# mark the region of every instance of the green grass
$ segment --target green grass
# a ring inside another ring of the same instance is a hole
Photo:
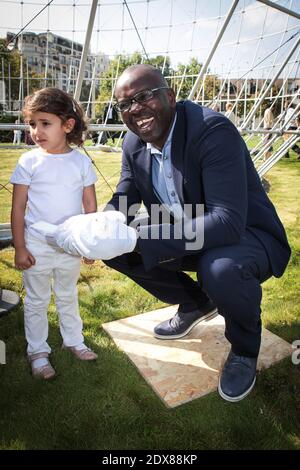
[[[60,348],[61,342],[55,308],[52,302],[49,311],[49,341],[53,349],[52,362],[59,375],[53,382],[43,383],[32,379],[25,356],[26,347],[23,330],[23,310],[22,305],[5,317],[0,318],[0,337],[7,345],[7,365],[0,365],[0,391],[1,401],[0,424],[0,449],[243,449],[300,449],[300,370],[288,358],[259,374],[256,387],[248,398],[237,404],[225,403],[216,392],[172,410],[166,408],[125,356],[102,330],[102,323],[152,309],[163,305],[127,278],[107,268],[99,260],[93,267],[83,266],[79,283],[79,299],[87,342],[99,355],[99,360],[91,364],[81,363]],[[299,280],[299,208],[300,164],[292,160],[281,162],[266,176],[271,186],[270,196],[285,224],[293,253],[288,269],[281,279],[270,279],[263,286],[263,324],[270,330],[290,342],[300,337]],[[13,268],[13,249],[6,249],[0,253],[0,268],[1,286],[17,290],[23,297],[21,274]],[[105,176],[116,175],[109,181],[113,187],[118,179],[119,155],[101,152],[95,159]],[[1,170],[0,182],[5,185],[20,152],[0,150]],[[10,208],[9,192],[1,190],[0,195],[0,222],[8,221]],[[110,197],[110,190],[100,181],[97,185],[98,202],[104,202]]]

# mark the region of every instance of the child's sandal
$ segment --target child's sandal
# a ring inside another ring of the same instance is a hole
[[[48,358],[49,354],[46,352],[40,352],[42,353],[31,354],[33,355],[28,355],[28,361],[30,362],[31,366],[32,374],[34,378],[40,378],[46,380],[52,379],[56,374],[56,373],[50,362]],[[40,358],[44,358],[47,360],[47,364],[43,366],[39,367],[35,367],[34,364],[35,360],[40,359]]]
[[[70,351],[79,359],[85,361],[89,361],[96,360],[98,357],[98,355],[89,348],[85,347],[87,348],[81,349],[79,350],[74,347],[68,346],[63,345],[62,348]]]

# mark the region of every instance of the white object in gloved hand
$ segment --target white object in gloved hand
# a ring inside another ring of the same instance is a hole
[[[55,243],[66,252],[72,255],[83,256],[89,259],[97,259],[108,260],[126,253],[132,252],[136,246],[137,238],[137,234],[135,229],[128,226],[124,223],[126,219],[123,213],[116,211],[107,211],[94,213],[77,215],[69,218],[64,223],[57,226],[43,222],[38,222],[32,225],[30,228],[49,239],[51,244]]]

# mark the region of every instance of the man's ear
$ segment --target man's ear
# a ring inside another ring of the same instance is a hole
[[[168,88],[170,89],[167,89],[167,93],[169,98],[169,102],[171,106],[175,108],[176,104],[176,96],[174,90],[172,88]]]
[[[71,132],[72,132],[73,129],[75,125],[75,119],[73,118],[69,118],[64,124],[63,126],[65,130],[65,131],[67,134]]]

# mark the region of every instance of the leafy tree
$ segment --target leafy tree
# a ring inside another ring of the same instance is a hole
[[[202,67],[202,63],[199,62],[197,58],[194,57],[190,59],[189,64],[179,64],[172,81],[172,86],[176,93],[180,99],[184,99],[188,98],[190,92],[197,78]],[[212,100],[218,92],[220,88],[220,84],[218,79],[216,75],[207,74],[205,78],[204,87],[204,100]]]
[[[25,76],[24,74],[24,96],[27,96],[28,94],[32,94],[33,92],[42,88],[45,87],[45,79],[44,74],[39,74],[35,72],[29,70],[28,77],[27,76],[27,71]],[[50,77],[48,73],[48,78],[50,78],[51,80],[51,75]],[[25,66],[26,64],[26,57],[25,59]],[[51,83],[50,80],[49,83]]]
[[[204,99],[207,100],[213,100],[218,94],[220,90],[220,81],[217,75],[212,74],[206,76],[204,86]]]
[[[1,59],[0,70],[0,80],[2,80],[4,74],[6,101],[10,99],[13,101],[18,101],[20,93],[20,72],[21,62],[23,65],[23,93],[21,93],[23,97],[34,92],[34,91],[43,87],[44,85],[44,75],[33,72],[29,69],[29,73],[27,70],[26,57],[23,56],[23,60],[21,60],[21,55],[19,51],[15,46],[11,51],[6,46],[7,42],[7,38],[0,38],[0,55]]]
[[[148,63],[160,69],[161,70],[163,70],[163,74],[166,78],[171,76],[173,73],[170,62],[170,58],[167,56],[159,55],[149,60],[144,61],[144,63]]]
[[[10,90],[10,96],[12,100],[17,100],[19,97],[19,88],[20,66],[20,55],[18,49],[9,50],[6,45],[7,42],[5,38],[0,38],[0,55],[1,59],[0,70],[0,79],[4,80],[5,86],[6,99],[8,100],[9,96],[9,88]]]
[[[237,104],[236,110],[236,114],[243,119],[244,115],[248,115],[253,106],[255,102],[255,99],[250,99],[251,96],[250,95],[246,95],[246,100],[247,98],[246,105],[244,100],[239,100]],[[259,112],[257,112],[256,115],[257,117],[259,114]],[[244,95],[243,98],[245,97]]]
[[[184,99],[188,97],[189,93],[192,88],[199,73],[202,65],[196,58],[191,58],[188,64],[179,63],[178,68],[175,73],[173,79],[172,87],[177,95],[178,94],[179,98]]]

